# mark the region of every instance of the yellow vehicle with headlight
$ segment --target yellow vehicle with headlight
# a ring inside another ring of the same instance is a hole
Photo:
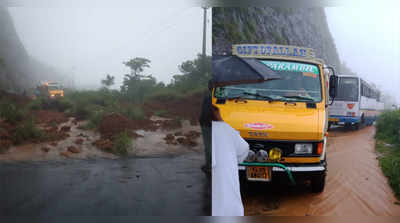
[[[62,88],[61,84],[60,84],[56,82],[45,82],[44,85],[47,91],[47,93],[50,98],[63,97],[64,97],[64,92]]]
[[[240,132],[241,136],[249,143],[251,151],[245,162],[239,165],[240,174],[250,181],[271,181],[276,176],[288,173],[290,178],[311,180],[311,184],[313,192],[323,192],[327,167],[326,156],[326,145],[327,137],[329,97],[335,98],[337,78],[334,74],[329,77],[330,70],[334,72],[333,68],[325,66],[323,60],[314,57],[315,53],[313,49],[301,47],[264,44],[240,44],[232,46],[232,54],[240,58],[254,58],[278,74],[281,78],[258,83],[245,83],[213,88],[212,104],[218,107],[224,121]]]

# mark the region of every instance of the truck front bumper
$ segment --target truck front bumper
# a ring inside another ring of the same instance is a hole
[[[286,165],[285,163],[285,165],[292,173],[301,172],[322,172],[326,170],[326,168],[323,164],[298,166],[294,166]],[[285,172],[285,169],[278,167],[272,167],[272,171],[275,172]],[[246,166],[239,166],[239,170],[245,171],[246,170]]]

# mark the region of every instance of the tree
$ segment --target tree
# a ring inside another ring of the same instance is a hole
[[[206,87],[211,77],[211,56],[206,56],[205,58],[200,54],[198,54],[196,59],[183,62],[182,64],[178,66],[179,69],[182,74],[178,75],[174,75],[172,82],[170,86],[178,89],[181,91],[186,92],[196,88],[202,87]]]
[[[144,68],[149,68],[150,66],[151,61],[145,58],[137,57],[135,58],[130,60],[122,63],[127,66],[131,69],[131,75],[140,75],[144,70]]]
[[[136,57],[127,62],[122,63],[131,69],[130,74],[125,74],[125,75],[121,89],[122,94],[127,98],[137,103],[143,103],[144,96],[150,93],[152,89],[156,86],[157,82],[155,78],[151,75],[143,75],[142,73],[145,68],[149,68],[151,61],[145,58]]]
[[[108,74],[107,74],[105,79],[101,80],[102,85],[103,85],[107,88],[108,88],[113,85],[114,85],[114,83],[115,77]]]

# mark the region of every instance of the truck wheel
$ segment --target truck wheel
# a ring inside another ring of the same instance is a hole
[[[328,122],[328,126],[327,131],[329,131],[331,127],[332,123],[330,122]]]
[[[313,193],[319,193],[323,192],[325,186],[325,182],[326,174],[324,173],[318,176],[313,177],[311,183],[311,188]]]

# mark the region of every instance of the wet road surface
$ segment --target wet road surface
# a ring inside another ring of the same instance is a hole
[[[190,153],[182,156],[151,158],[129,158],[114,160],[105,159],[25,162],[0,163],[0,215],[209,215],[211,211],[210,185],[205,175],[199,168],[203,163],[203,153]]]
[[[390,187],[379,166],[374,149],[375,143],[374,137],[375,129],[372,125],[357,131],[340,128],[334,128],[329,133],[327,152],[327,160],[328,166],[327,179],[325,189],[321,194],[313,194],[308,186],[304,184],[293,187],[280,183],[265,184],[261,183],[249,184],[242,194],[246,215],[270,215],[303,216],[315,215],[320,216],[346,216],[353,215],[376,216],[400,216],[400,206],[395,204],[396,199]]]

